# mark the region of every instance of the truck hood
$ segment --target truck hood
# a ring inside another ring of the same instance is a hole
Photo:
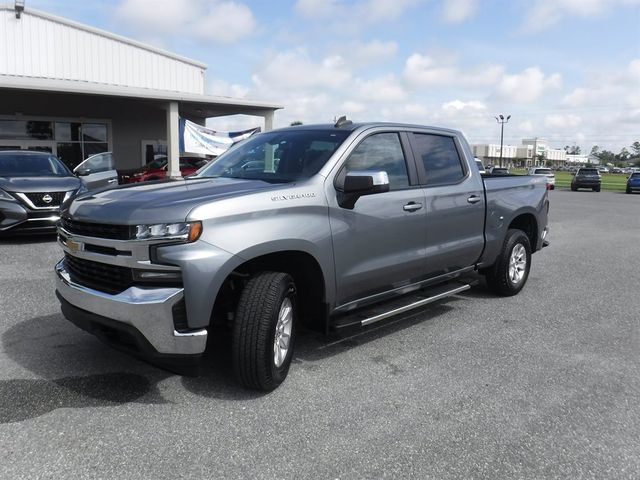
[[[69,176],[64,177],[56,176],[39,176],[35,177],[0,177],[0,189],[10,192],[24,193],[39,192],[50,192],[74,190],[80,187],[81,182],[78,178]]]
[[[70,215],[74,220],[99,223],[128,225],[179,222],[184,221],[191,210],[199,205],[224,198],[246,195],[261,190],[277,188],[282,186],[259,181],[224,178],[207,178],[203,179],[176,180],[124,185],[117,188],[93,192],[79,196],[65,208],[62,215]]]

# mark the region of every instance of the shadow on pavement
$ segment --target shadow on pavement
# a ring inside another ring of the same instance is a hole
[[[60,313],[31,319],[17,324],[2,334],[3,349],[10,358],[37,378],[0,380],[0,423],[17,422],[42,415],[59,408],[78,408],[112,406],[132,402],[154,405],[167,403],[158,389],[158,383],[174,375],[110,348],[66,321]],[[432,319],[453,309],[452,303],[463,299],[451,297],[414,312],[393,318],[366,328],[353,328],[339,334],[324,335],[303,329],[299,329],[292,369],[298,364],[314,362],[343,353],[364,344]],[[244,400],[262,397],[265,393],[246,390],[236,383],[232,369],[229,332],[212,331],[200,377],[181,377],[182,385],[193,394],[210,398],[233,400]]]
[[[111,349],[71,325],[60,315],[51,315],[23,321],[2,334],[3,348],[7,356],[19,365],[32,373],[37,378],[0,380],[0,423],[15,422],[39,416],[59,408],[79,408],[117,405],[132,402],[155,404],[166,403],[157,388],[157,383],[170,375]]]

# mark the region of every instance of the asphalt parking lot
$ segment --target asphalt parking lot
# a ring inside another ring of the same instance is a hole
[[[308,333],[302,335],[287,382],[268,395],[244,391],[233,383],[224,354],[213,355],[205,377],[185,378],[169,374],[110,349],[68,323],[60,314],[54,291],[53,266],[61,254],[53,238],[0,240],[0,478],[343,478],[639,478],[640,467],[640,194],[553,191],[550,216],[551,246],[533,257],[533,268],[526,289],[514,298],[496,298],[480,286],[407,317],[344,339],[327,339]]]

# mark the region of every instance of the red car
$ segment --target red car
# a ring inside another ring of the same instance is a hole
[[[122,183],[133,183],[156,180],[160,180],[166,178],[167,174],[167,167],[168,161],[167,157],[160,157],[155,159],[144,167],[139,171],[122,177]],[[207,163],[208,159],[199,157],[180,157],[180,169],[182,176],[186,176],[196,172],[200,168]]]

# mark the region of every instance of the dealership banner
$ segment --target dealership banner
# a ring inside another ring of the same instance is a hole
[[[207,128],[185,119],[180,118],[180,152],[213,155],[220,155],[234,144],[251,136],[252,135],[261,131],[260,127],[242,131],[230,132],[217,131]]]

